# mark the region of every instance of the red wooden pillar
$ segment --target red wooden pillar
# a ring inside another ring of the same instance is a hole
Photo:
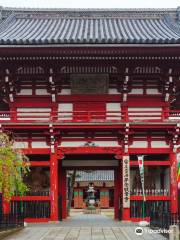
[[[62,168],[61,177],[61,185],[62,201],[62,219],[66,219],[67,217],[67,200],[66,193],[67,195],[66,184],[66,169]]]
[[[121,166],[119,161],[119,165],[114,171],[114,219],[118,220],[119,218],[119,212],[120,198],[122,194],[122,171]]]
[[[54,221],[58,221],[58,166],[57,153],[57,149],[55,149],[54,153],[51,153],[50,156],[50,189],[51,207],[51,220]]]
[[[171,213],[177,213],[178,211],[178,194],[177,177],[177,157],[176,153],[172,152],[170,154],[170,160],[171,164],[170,169],[170,188],[171,204]]]

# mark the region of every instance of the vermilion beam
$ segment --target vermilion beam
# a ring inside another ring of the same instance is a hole
[[[50,166],[50,162],[48,161],[30,161],[30,166]]]

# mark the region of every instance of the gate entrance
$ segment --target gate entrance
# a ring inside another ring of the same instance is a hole
[[[58,172],[58,177],[59,181],[58,185],[59,193],[58,207],[59,211],[59,217],[61,220],[66,219],[68,215],[75,212],[79,212],[83,213],[88,207],[88,190],[90,186],[93,187],[94,191],[95,202],[94,205],[97,213],[100,214],[102,212],[106,213],[112,218],[121,220],[122,204],[121,205],[122,191],[122,163],[120,159],[117,159],[116,155],[112,152],[108,153],[101,153],[97,146],[96,153],[95,152],[95,148],[88,153],[86,148],[84,153],[82,153],[82,149],[78,149],[76,153],[69,152],[67,148],[63,158],[59,161]]]
[[[114,191],[114,170],[96,170],[88,168],[89,169],[78,170],[80,169],[70,170],[66,170],[67,182],[67,214],[71,216],[77,215],[81,216],[84,214],[94,214],[99,215],[104,214],[110,217],[110,218],[114,218],[114,194],[109,194]]]

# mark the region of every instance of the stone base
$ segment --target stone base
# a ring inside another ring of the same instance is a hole
[[[100,214],[101,213],[101,209],[97,208],[99,209],[90,209],[92,210],[88,209],[84,209],[83,212],[85,214]]]

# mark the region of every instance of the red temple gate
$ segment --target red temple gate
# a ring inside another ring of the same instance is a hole
[[[0,84],[2,91],[0,95],[0,130],[11,132],[14,137],[14,147],[21,149],[29,157],[32,170],[31,180],[27,179],[32,188],[26,197],[14,196],[10,205],[4,202],[4,212],[18,208],[21,202],[25,210],[27,221],[55,221],[66,218],[66,169],[113,169],[115,174],[114,193],[115,219],[131,220],[136,221],[142,218],[141,211],[143,198],[138,169],[138,155],[145,155],[145,188],[147,207],[146,214],[148,218],[152,209],[161,209],[168,212],[177,213],[178,207],[177,178],[177,154],[180,143],[180,83],[179,79],[180,73],[179,65],[180,57],[180,34],[177,27],[179,10],[128,11],[119,10],[115,12],[110,10],[104,11],[81,10],[73,11],[51,11],[14,10],[13,16],[9,9],[2,9],[2,27],[0,31]],[[46,34],[41,24],[45,21],[59,22],[60,29],[48,28]],[[37,37],[36,29],[39,29],[39,37]],[[39,183],[32,177],[37,176]],[[30,24],[36,24],[35,28]],[[125,169],[128,174],[124,175]],[[168,19],[166,13],[170,15]]]

